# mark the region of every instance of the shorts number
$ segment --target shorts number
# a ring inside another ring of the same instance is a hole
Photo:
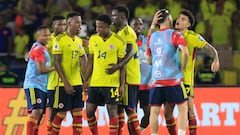
[[[113,98],[118,97],[119,93],[119,92],[118,88],[113,89],[115,88],[111,88],[110,93],[111,91],[111,98]]]

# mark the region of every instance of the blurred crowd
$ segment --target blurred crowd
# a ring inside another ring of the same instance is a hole
[[[203,36],[207,41],[216,47],[219,52],[221,67],[232,67],[232,57],[233,51],[240,51],[240,0],[0,0],[0,84],[8,82],[13,85],[19,84],[24,78],[25,66],[24,55],[30,48],[34,40],[34,34],[37,27],[41,25],[46,25],[50,26],[51,22],[51,17],[57,14],[65,15],[71,11],[78,11],[82,16],[83,24],[79,36],[83,38],[88,38],[91,34],[95,33],[95,29],[94,22],[97,15],[104,13],[111,14],[112,8],[118,4],[125,4],[130,10],[130,19],[129,21],[135,17],[141,17],[144,21],[145,34],[146,34],[150,26],[151,21],[155,12],[161,8],[165,8],[169,9],[174,20],[175,20],[182,9],[189,9],[195,15],[196,23],[192,29]],[[14,79],[3,79],[7,76],[15,76]]]

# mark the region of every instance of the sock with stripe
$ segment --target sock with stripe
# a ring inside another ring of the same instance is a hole
[[[197,125],[196,118],[194,117],[190,118],[189,119],[189,127],[190,135],[197,135]]]
[[[62,121],[66,116],[66,114],[64,113],[60,113],[58,112],[55,116],[52,123],[52,135],[58,135],[61,127],[61,123]]]
[[[124,112],[121,112],[118,117],[119,124],[119,128],[118,133],[120,135],[122,135],[123,129],[124,131],[124,127],[125,121]]]
[[[172,117],[171,119],[167,120],[166,119],[166,124],[168,131],[170,135],[177,135],[176,130],[176,123],[174,118]]]
[[[52,127],[52,121],[48,120],[47,123],[47,131],[48,135],[51,135]]]
[[[30,135],[34,135],[35,134],[35,130],[37,127],[37,125],[38,119],[31,116],[30,116],[27,121],[27,131],[26,129],[27,133],[25,134]]]
[[[134,113],[129,116],[128,117],[128,126],[130,133],[130,134],[139,135],[141,134],[140,126],[137,115],[138,114]]]
[[[98,135],[98,130],[96,117],[94,116],[95,117],[87,118],[87,119],[89,127],[93,135]]]
[[[109,127],[110,132],[109,135],[118,135],[119,124],[118,120],[119,122],[118,117],[115,118],[110,118]]]
[[[74,111],[72,112],[73,122],[72,124],[73,128],[73,135],[81,135],[82,133],[82,111],[80,110],[78,111]]]

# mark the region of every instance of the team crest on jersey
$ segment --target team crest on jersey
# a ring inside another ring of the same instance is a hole
[[[42,101],[41,98],[37,98],[37,100],[36,100],[39,105]]]
[[[201,36],[200,35],[198,39],[201,41],[204,41],[204,38]]]
[[[54,49],[55,50],[59,50],[59,44],[54,44],[53,50]]]
[[[110,50],[113,50],[114,49],[114,45],[111,44],[108,46]]]

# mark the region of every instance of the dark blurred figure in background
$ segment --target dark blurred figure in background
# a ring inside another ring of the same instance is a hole
[[[220,73],[218,72],[212,72],[211,69],[212,58],[208,56],[206,56],[204,57],[203,66],[198,69],[200,70],[197,70],[196,75],[196,84],[204,85],[215,84],[219,84],[221,81],[220,77]]]

